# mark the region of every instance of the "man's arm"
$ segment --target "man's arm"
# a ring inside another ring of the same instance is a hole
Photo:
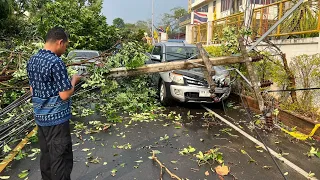
[[[75,74],[72,78],[71,82],[72,88],[66,91],[60,92],[59,91],[59,95],[62,100],[66,100],[70,98],[73,94],[74,92],[74,88],[76,84],[80,81],[81,77],[82,76],[76,75]]]
[[[63,61],[57,61],[52,67],[52,71],[53,79],[56,85],[59,95],[62,100],[66,100],[70,98],[74,92],[74,88],[76,84],[80,81],[81,76],[75,75],[73,77],[71,81],[69,80],[67,70],[65,64],[64,65]]]

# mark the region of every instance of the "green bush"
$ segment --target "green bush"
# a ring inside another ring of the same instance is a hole
[[[208,52],[210,56],[215,57],[219,57],[223,56],[223,51],[221,47],[222,46],[212,46],[214,45],[210,46],[204,47],[207,52]]]

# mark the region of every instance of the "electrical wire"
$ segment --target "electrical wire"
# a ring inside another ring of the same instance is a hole
[[[267,90],[263,92],[284,92],[299,91],[303,91],[316,90],[320,90],[320,87],[315,87],[317,88],[306,88],[294,89],[290,89],[276,90]]]
[[[282,171],[280,167],[272,155],[270,151],[262,137],[261,137],[259,133],[256,129],[257,128],[253,128],[258,137],[263,144],[268,153],[272,159],[272,160],[277,167],[278,170],[281,174],[284,179],[287,180],[287,179]],[[253,116],[250,110],[248,110],[248,109],[245,105],[244,101],[241,95],[241,90],[238,85],[240,99],[241,99],[242,106],[243,106],[246,112],[247,117],[248,115],[248,119],[251,123],[252,122],[254,121],[252,117]],[[241,65],[240,63],[239,68],[240,70]],[[248,106],[248,101],[247,104]]]

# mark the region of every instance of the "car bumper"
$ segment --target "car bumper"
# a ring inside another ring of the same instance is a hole
[[[171,85],[170,87],[170,91],[173,98],[181,102],[191,102],[208,103],[212,103],[217,102],[212,98],[210,96],[210,94],[208,94],[209,90],[209,88],[203,87],[184,86],[176,85]],[[224,100],[229,96],[231,89],[231,87],[226,87],[222,88],[219,87],[215,88],[215,93],[220,100]],[[205,92],[207,93],[202,93]]]

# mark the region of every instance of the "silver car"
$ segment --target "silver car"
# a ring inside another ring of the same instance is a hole
[[[203,72],[201,68],[196,68],[189,70],[178,70],[166,72],[163,72],[153,75],[152,74],[153,84],[158,87],[159,95],[160,102],[165,106],[171,105],[174,101],[185,102],[213,103],[217,103],[222,101],[229,97],[231,91],[230,80],[230,76],[229,72],[222,66],[214,66],[214,68],[216,75],[212,77],[216,85],[215,91],[216,97],[212,98],[209,89],[210,91],[207,81],[205,80]],[[167,62],[177,61],[186,59],[190,58],[196,60],[198,51],[195,45],[180,43],[173,43],[167,42],[165,43],[161,43],[155,44],[153,51],[150,55],[150,58],[147,64]]]
[[[97,58],[95,58],[93,57],[97,57],[99,56],[99,52],[94,50],[73,50],[69,52],[67,56],[68,59],[72,59],[73,64],[74,63],[77,63],[87,59],[93,58],[95,59],[92,59],[88,61],[90,63],[86,64],[74,66],[72,67],[79,72],[78,73],[78,74],[82,74],[86,73],[86,69],[88,64],[91,63],[96,62],[97,62]]]

